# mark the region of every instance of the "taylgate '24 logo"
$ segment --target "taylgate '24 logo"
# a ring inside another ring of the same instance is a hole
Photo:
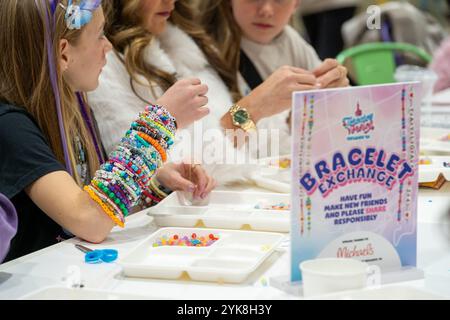
[[[348,116],[343,119],[343,127],[347,130],[348,134],[347,140],[361,140],[370,139],[370,135],[369,133],[375,129],[374,122],[374,113],[368,114],[363,114],[359,103],[358,101],[356,110],[354,116]]]

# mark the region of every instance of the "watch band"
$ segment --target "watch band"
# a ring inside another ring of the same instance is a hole
[[[232,118],[233,125],[234,125],[241,128],[242,129],[247,132],[251,131],[255,131],[257,128],[254,122],[251,118],[249,112],[244,108],[236,104],[231,107],[229,111]],[[241,123],[237,121],[236,122],[235,116],[239,111],[243,111],[247,116],[247,118],[245,122]]]

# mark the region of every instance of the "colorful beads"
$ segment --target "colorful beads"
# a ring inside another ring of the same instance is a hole
[[[279,163],[279,167],[283,169],[287,169],[291,167],[291,160],[287,158],[283,159],[280,159]]]
[[[282,202],[275,204],[271,205],[267,205],[259,204],[255,205],[254,209],[266,210],[285,211],[289,211],[290,209],[290,204],[287,204],[283,202]]]
[[[419,161],[419,165],[431,165],[432,163],[431,159],[427,158],[423,158],[425,159],[420,159]]]
[[[121,142],[110,155],[109,159],[96,173],[90,185],[84,189],[120,227],[124,227],[124,219],[129,213],[131,208],[137,205],[153,204],[156,200],[161,199],[161,194],[149,201],[153,193],[150,187],[151,177],[167,158],[166,150],[172,145],[176,127],[175,120],[168,111],[159,106],[151,106],[139,115],[139,119],[133,122]]]
[[[281,158],[281,159],[270,161],[269,164],[270,166],[277,167],[281,169],[289,169],[291,166],[291,159],[287,158]],[[304,131],[304,126],[303,128],[303,133]]]
[[[219,238],[219,236],[212,234],[207,235],[209,236],[198,236],[194,233],[189,236],[186,235],[182,236],[177,234],[170,236],[165,235],[160,238],[153,243],[153,247],[170,246],[176,246],[197,247],[208,247],[215,243]]]

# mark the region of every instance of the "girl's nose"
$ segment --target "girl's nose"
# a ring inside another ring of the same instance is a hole
[[[271,0],[262,0],[258,11],[259,15],[266,18],[271,17],[274,15],[274,9],[273,4]]]

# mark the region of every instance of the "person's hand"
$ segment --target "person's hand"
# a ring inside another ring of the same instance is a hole
[[[313,70],[313,74],[317,77],[317,83],[320,88],[333,88],[344,87],[349,86],[349,80],[347,77],[348,72],[346,68],[338,63],[338,61],[334,59],[326,59],[320,66]]]
[[[292,101],[292,93],[295,91],[303,91],[307,90],[318,89],[316,76],[312,72],[299,68],[288,66],[283,66],[277,70],[260,85],[256,88],[246,97],[242,99],[244,105],[250,106],[249,111],[252,116],[255,116],[256,120],[277,114],[291,107]]]
[[[201,83],[199,79],[192,78],[194,79],[185,79],[177,81],[174,85],[167,90],[162,97],[158,99],[157,104],[166,108],[176,120],[178,129],[185,128],[194,122],[204,117],[209,114],[209,110],[206,106],[208,102],[208,98],[206,96],[208,89],[207,85]]]
[[[156,176],[159,182],[165,187],[173,191],[183,191],[193,193],[194,199],[205,199],[212,190],[216,187],[216,180],[208,175],[201,165],[194,165],[183,163],[167,163],[157,171]]]

